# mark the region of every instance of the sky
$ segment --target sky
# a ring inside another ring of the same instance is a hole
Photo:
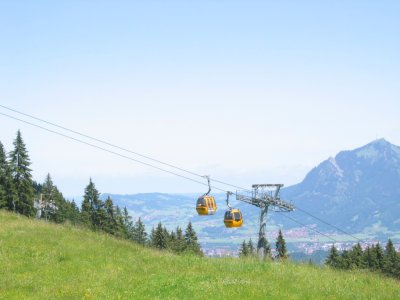
[[[300,182],[311,168],[342,150],[357,148],[378,138],[384,138],[393,144],[400,145],[400,3],[396,1],[87,1],[0,1],[0,105],[5,106],[174,165],[246,188],[255,183],[282,183],[288,186]],[[204,186],[111,154],[0,115],[0,139],[7,151],[11,151],[16,132],[20,129],[29,153],[34,181],[42,182],[48,172],[64,195],[81,196],[91,177],[101,192],[128,194],[143,192],[167,192],[171,193],[202,192]],[[1,112],[50,128],[46,125],[0,107]],[[125,153],[136,160],[142,158]]]

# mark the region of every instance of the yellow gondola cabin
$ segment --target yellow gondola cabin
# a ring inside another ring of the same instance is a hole
[[[212,215],[216,213],[217,208],[215,200],[213,196],[205,195],[200,197],[199,197],[197,201],[196,209],[199,215]]]
[[[242,215],[239,209],[230,209],[225,212],[224,221],[225,226],[228,228],[242,227],[243,221]]]

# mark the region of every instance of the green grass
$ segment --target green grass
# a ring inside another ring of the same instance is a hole
[[[366,272],[342,272],[329,269],[291,263],[261,263],[257,260],[199,258],[192,256],[180,256],[146,249],[131,243],[87,230],[35,221],[0,210],[0,299],[400,299],[400,282],[383,276]]]

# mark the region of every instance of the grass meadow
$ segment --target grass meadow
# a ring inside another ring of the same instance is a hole
[[[56,225],[30,219],[0,210],[0,299],[236,299],[400,299],[400,281],[376,274],[361,271],[347,272],[289,262],[284,263],[272,262],[261,262],[256,259],[242,259],[228,258],[216,259],[191,256],[178,256],[170,253],[144,248],[128,241],[120,240],[107,235],[68,225]]]

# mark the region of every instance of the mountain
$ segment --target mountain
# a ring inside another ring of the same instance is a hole
[[[279,228],[283,228],[288,242],[309,241],[316,237],[313,231],[307,230],[289,218],[295,219],[303,224],[315,227],[320,231],[331,234],[341,233],[333,227],[327,225],[304,213],[305,211],[349,233],[356,233],[364,239],[378,239],[385,242],[388,237],[400,241],[400,148],[381,138],[355,150],[339,152],[335,157],[331,157],[321,163],[307,174],[302,182],[282,190],[282,199],[293,203],[298,209],[287,214],[268,213],[267,234],[268,240],[273,243]],[[213,216],[198,216],[195,210],[198,194],[170,194],[152,193],[150,194],[123,195],[102,194],[103,199],[110,195],[116,204],[122,207],[126,206],[134,218],[142,217],[148,231],[160,221],[170,230],[178,226],[184,228],[190,220],[193,224],[203,249],[222,248],[236,250],[244,239],[257,240],[258,232],[259,209],[241,202],[232,201],[232,205],[242,210],[244,221],[242,228],[226,229],[223,223],[223,217],[226,207],[224,194],[214,194],[218,205],[217,213]],[[349,235],[340,239],[352,239]],[[294,250],[305,250],[296,248]]]
[[[400,147],[394,145],[383,139],[378,139],[356,150],[339,152],[335,157],[331,157],[320,164],[309,172],[301,183],[287,188],[283,191],[282,196],[286,199],[290,199],[294,205],[322,219],[343,229],[354,233],[361,232],[375,232],[379,234],[387,234],[393,231],[399,231],[400,225]],[[304,219],[304,213],[302,221],[312,222],[311,218]],[[300,212],[295,216],[301,216]]]

